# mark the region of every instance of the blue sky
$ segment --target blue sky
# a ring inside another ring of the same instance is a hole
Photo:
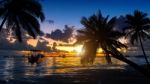
[[[110,17],[114,16],[118,16],[127,14],[131,13],[136,9],[140,10],[149,14],[150,14],[150,8],[149,3],[150,5],[150,0],[45,0],[42,2],[43,8],[43,10],[45,14],[46,18],[46,20],[54,20],[54,24],[48,24],[48,22],[44,22],[41,27],[41,29],[45,32],[51,32],[51,30],[58,28],[62,29],[66,24],[72,26],[74,26],[78,28],[81,28],[82,26],[80,23],[80,21],[81,17],[85,16],[87,17],[95,13],[99,10],[101,10],[101,11],[104,16],[109,15],[110,15]]]

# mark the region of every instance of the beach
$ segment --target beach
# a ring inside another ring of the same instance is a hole
[[[56,57],[55,59],[52,57],[45,57],[39,60],[41,61],[41,62],[37,64],[33,64],[33,65],[28,62],[28,58],[27,57],[19,56],[1,56],[0,59],[0,84],[148,84],[150,83],[149,80],[140,73],[135,70],[127,65],[127,64],[121,62],[115,59],[112,59],[114,64],[108,65],[107,64],[104,57],[98,57],[95,59],[95,63],[92,65],[84,66],[80,64],[80,57],[68,57],[64,58],[60,57]],[[141,57],[140,59],[136,57],[132,57],[128,59],[130,59],[137,62],[142,63],[140,64],[144,63],[143,59]]]
[[[131,68],[129,69],[122,69],[126,66],[106,65],[106,66],[102,66],[98,68],[92,68],[80,70],[75,71],[71,72],[58,74],[56,72],[55,74],[41,77],[32,78],[28,78],[25,80],[9,80],[8,82],[4,82],[0,84],[150,84],[150,79],[149,79],[145,77],[140,73]],[[118,68],[121,67],[123,67],[122,68]],[[114,68],[109,68],[112,67]]]
[[[149,6],[150,0],[83,0],[0,0],[0,58],[0,84],[150,84],[150,26],[150,15]]]

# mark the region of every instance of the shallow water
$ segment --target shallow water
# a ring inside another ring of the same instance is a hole
[[[97,57],[95,60],[94,66],[84,67],[81,65],[80,64],[80,57],[64,57],[66,58],[58,57],[47,57],[41,58],[39,63],[37,64],[33,64],[33,65],[28,62],[28,58],[27,57],[19,56],[0,56],[0,79],[3,80],[11,80],[15,79],[20,80],[25,80],[29,78],[35,78],[47,75],[54,75],[59,73],[59,74],[63,73],[67,73],[71,71],[90,68],[95,68],[99,66],[99,65],[103,65],[107,64],[105,58],[103,57]],[[145,63],[143,59],[143,58],[130,57],[129,59],[139,63],[140,64],[141,64]],[[124,65],[125,63],[118,61],[120,60],[112,59],[113,60],[113,64],[119,64]]]

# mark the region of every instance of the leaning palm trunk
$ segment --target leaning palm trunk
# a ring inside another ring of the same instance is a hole
[[[111,52],[110,53],[112,56],[113,57],[128,64],[129,65],[140,72],[147,77],[150,78],[150,71],[149,71],[146,69],[131,61],[125,58],[122,54],[118,55],[115,54]]]
[[[147,66],[150,70],[150,65],[147,57],[144,49],[142,41],[140,36],[139,34],[139,39],[142,50],[145,60],[147,64]]]

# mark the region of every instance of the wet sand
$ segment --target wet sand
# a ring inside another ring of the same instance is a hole
[[[114,69],[100,68],[95,68],[90,69],[87,69],[74,71],[66,73],[57,74],[56,72],[56,74],[37,78],[31,78],[25,81],[20,81],[12,80],[8,82],[12,82],[10,83],[5,83],[8,84],[150,84],[150,79],[147,78],[143,76],[143,75],[131,68],[127,69],[118,69],[118,68],[116,69],[112,68]],[[108,67],[110,66],[105,66]],[[3,82],[2,84],[4,84]]]

